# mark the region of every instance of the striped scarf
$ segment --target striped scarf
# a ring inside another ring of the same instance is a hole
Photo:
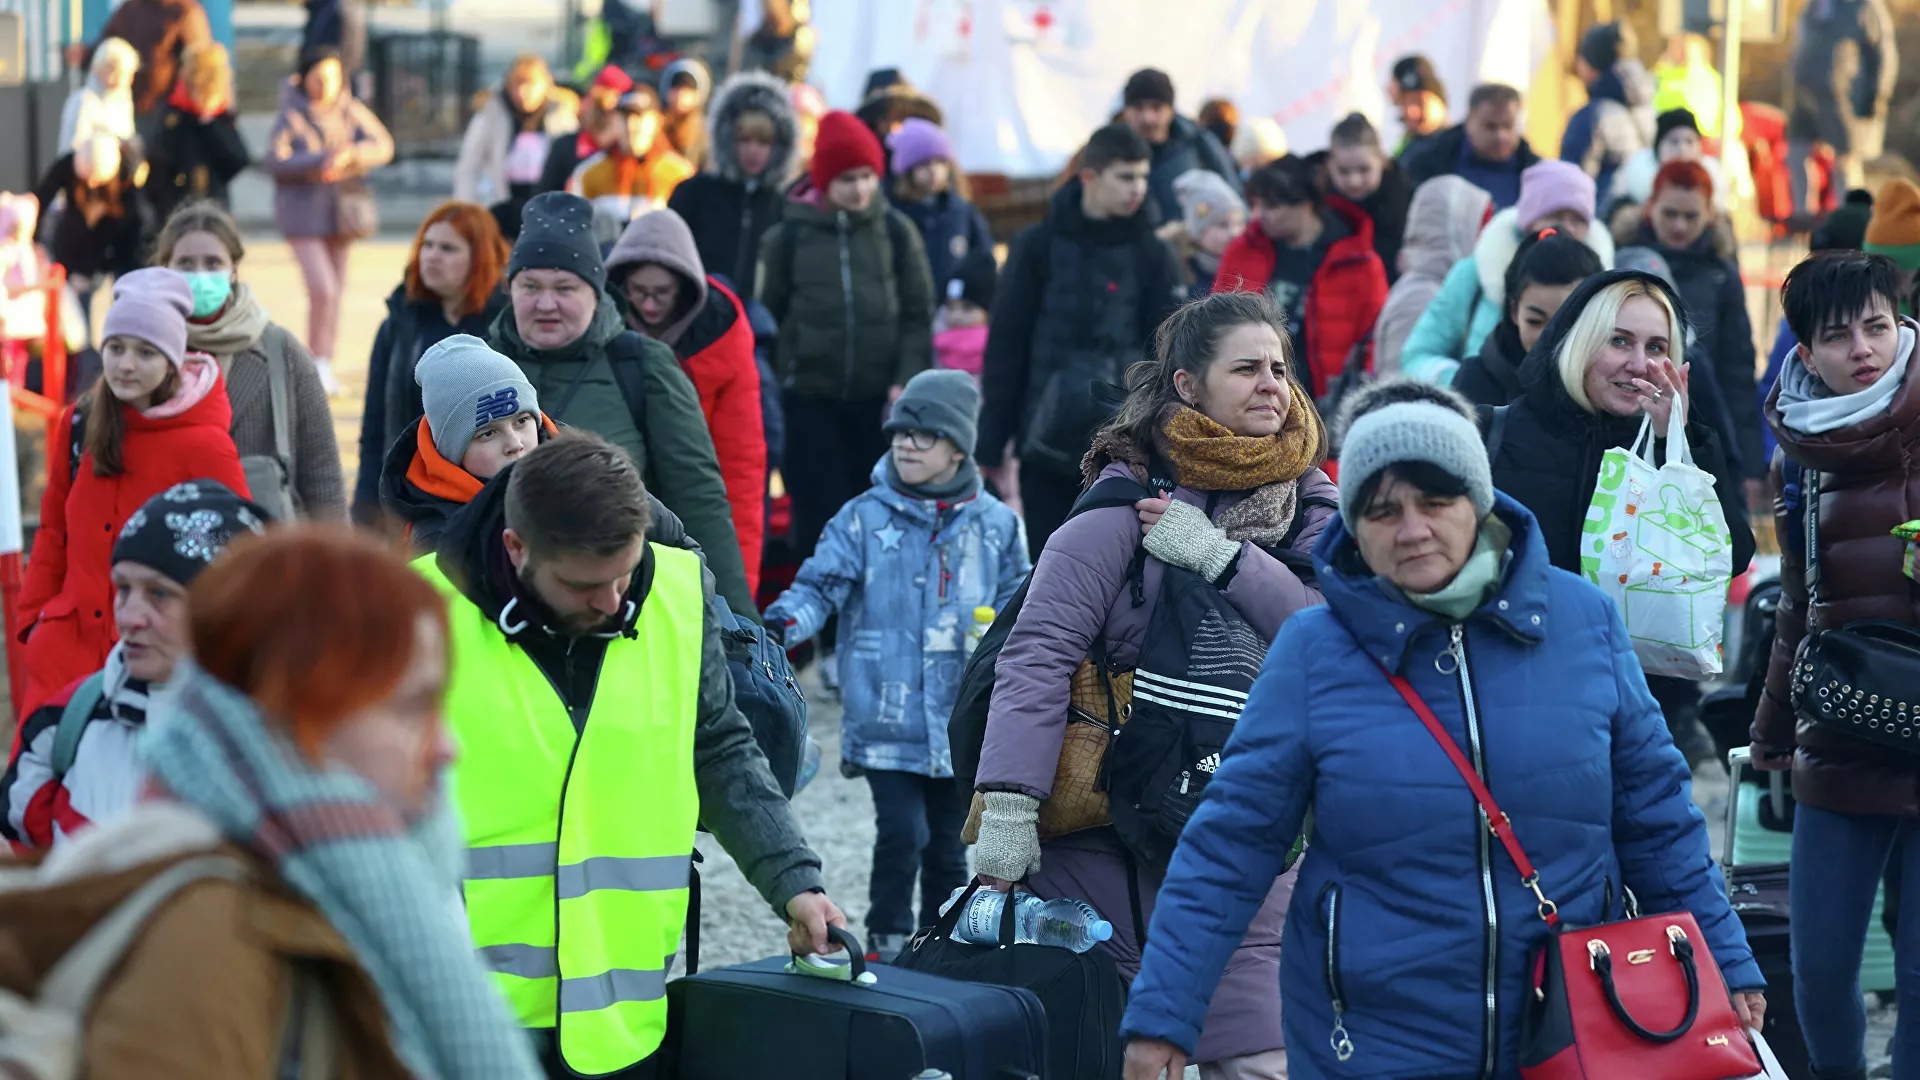
[[[289,885],[314,904],[347,941],[379,992],[397,1056],[422,1080],[532,1080],[541,1076],[527,1039],[474,955],[470,940],[449,906],[457,878],[436,869],[432,847],[445,847],[445,816],[413,832],[364,779],[340,767],[314,768],[279,734],[246,697],[191,665],[183,665],[174,697],[155,718],[142,749],[153,778],[175,799],[208,815],[230,839],[270,862]]]

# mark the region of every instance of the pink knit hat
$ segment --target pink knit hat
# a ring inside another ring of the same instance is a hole
[[[1522,174],[1519,200],[1516,207],[1517,223],[1523,231],[1529,230],[1544,217],[1563,211],[1574,211],[1591,222],[1596,216],[1596,187],[1594,179],[1576,165],[1558,160],[1545,160],[1528,167]]]
[[[167,268],[143,268],[121,275],[113,285],[113,300],[104,321],[102,340],[117,336],[131,337],[150,344],[164,355],[176,369],[184,365],[187,349],[187,321],[193,310],[193,297],[187,280],[182,274]]]

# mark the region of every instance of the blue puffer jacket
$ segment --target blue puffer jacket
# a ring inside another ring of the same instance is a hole
[[[785,644],[793,645],[817,634],[831,613],[840,613],[838,662],[844,703],[842,760],[864,768],[942,777],[953,776],[947,729],[965,659],[965,641],[977,607],[1002,608],[1032,569],[1023,531],[1014,512],[986,491],[956,504],[913,498],[892,488],[886,481],[884,457],[873,473],[874,486],[848,502],[831,520],[791,586],[766,612],[767,619],[785,622]]]
[[[1408,678],[1470,758],[1479,747],[1486,778],[1567,925],[1578,927],[1620,917],[1619,888],[1630,885],[1647,913],[1685,909],[1694,913],[1732,989],[1759,989],[1763,981],[1710,856],[1705,821],[1690,799],[1690,775],[1648,690],[1620,618],[1598,588],[1552,566],[1529,512],[1502,494],[1495,510],[1515,532],[1504,586],[1464,624],[1465,665],[1451,675],[1448,622],[1389,594],[1360,560],[1351,536],[1337,519],[1316,548],[1315,562],[1328,606],[1303,610],[1282,627],[1202,804],[1186,827],[1159,898],[1122,1031],[1191,1048],[1221,970],[1285,859],[1290,839],[1310,806],[1314,824],[1282,945],[1282,1016],[1294,1078],[1517,1078],[1517,1040],[1530,957],[1549,933],[1512,862],[1482,823],[1473,797],[1442,751],[1374,664],[1377,659]],[[1344,998],[1350,1060],[1335,1058],[1329,969]]]

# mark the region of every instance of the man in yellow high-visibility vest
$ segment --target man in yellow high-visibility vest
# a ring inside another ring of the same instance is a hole
[[[476,947],[534,1041],[551,1076],[654,1078],[666,1025],[665,983],[686,918],[695,827],[703,821],[767,901],[789,922],[788,942],[796,952],[827,951],[827,928],[846,920],[822,889],[818,858],[807,846],[734,698],[714,616],[712,578],[673,517],[648,496],[629,455],[599,437],[569,430],[530,452],[494,481],[449,523],[436,558],[419,565],[450,598],[451,676],[445,715],[462,748],[451,783],[469,844],[465,900]]]

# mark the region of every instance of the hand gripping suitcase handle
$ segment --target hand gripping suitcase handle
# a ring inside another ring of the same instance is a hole
[[[829,939],[843,946],[847,953],[850,961],[842,962],[817,955],[795,953],[786,968],[789,973],[824,979],[849,982],[858,985],[872,985],[877,979],[867,969],[864,946],[850,931],[838,926],[828,926]]]

